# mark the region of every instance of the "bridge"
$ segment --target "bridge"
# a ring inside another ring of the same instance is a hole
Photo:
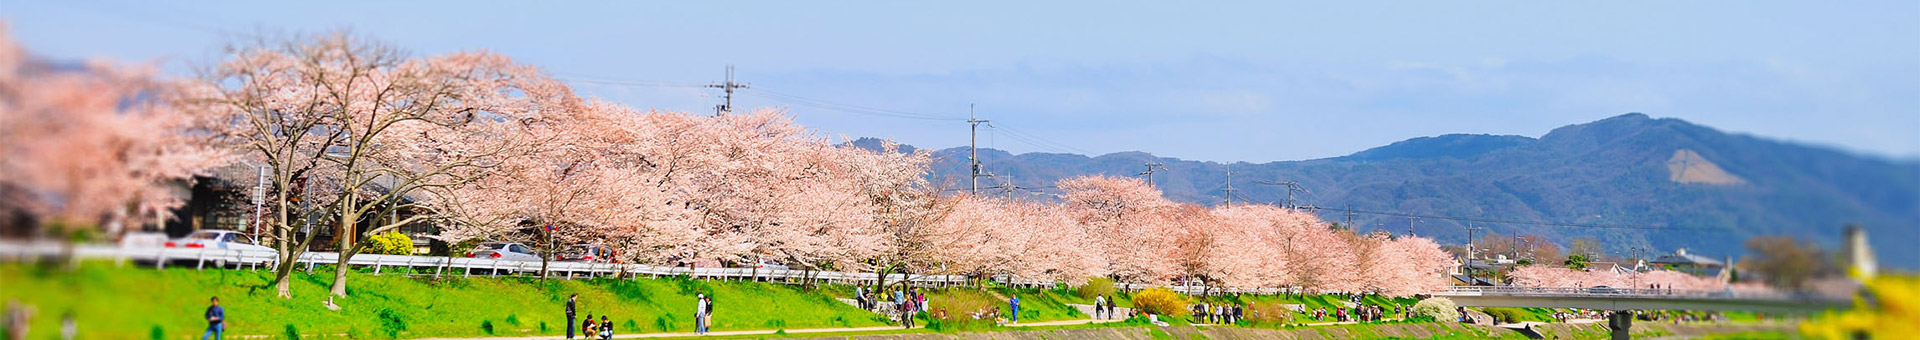
[[[1748,293],[1718,290],[1625,289],[1604,287],[1584,288],[1565,288],[1490,286],[1459,286],[1433,295],[1451,299],[1456,305],[1474,307],[1576,308],[1614,311],[1633,310],[1703,310],[1781,312],[1803,312],[1845,308],[1852,302],[1845,297],[1835,298],[1783,293]]]
[[[1451,299],[1457,306],[1470,307],[1573,308],[1614,311],[1608,318],[1608,325],[1613,339],[1628,339],[1633,310],[1708,310],[1774,312],[1807,312],[1848,308],[1851,299],[1780,293],[1746,293],[1727,290],[1627,289],[1604,287],[1581,288],[1490,286],[1458,286],[1432,295]]]

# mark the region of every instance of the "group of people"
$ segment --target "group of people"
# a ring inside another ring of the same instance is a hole
[[[597,324],[593,315],[587,314],[583,320],[579,322],[580,331],[583,338],[590,339],[597,337],[603,340],[610,340],[613,336],[613,325],[607,315],[601,315]],[[575,339],[575,331],[574,327],[577,307],[577,294],[571,294],[565,305],[565,314],[567,318],[566,333],[566,339]]]
[[[1107,297],[1103,294],[1101,295],[1096,295],[1094,302],[1094,317],[1097,319],[1113,319],[1117,310],[1116,300]]]
[[[696,295],[696,311],[695,315],[696,329],[696,334],[704,335],[710,331],[711,325],[711,319],[714,309],[711,297],[702,293]]]
[[[1362,305],[1354,308],[1354,321],[1361,322],[1381,321],[1388,315],[1394,312],[1386,307],[1377,305]]]
[[[1243,306],[1236,304],[1216,304],[1203,302],[1199,304],[1194,304],[1194,320],[1196,323],[1213,324],[1234,324],[1241,320],[1244,314],[1244,310]]]
[[[902,326],[911,329],[914,325],[913,317],[915,313],[928,311],[928,297],[917,288],[905,290],[881,291],[876,293],[876,290],[863,287],[856,287],[854,294],[856,303],[860,308],[872,311],[878,311],[881,303],[888,303],[893,307]]]

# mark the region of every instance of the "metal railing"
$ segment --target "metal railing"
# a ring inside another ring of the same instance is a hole
[[[1786,294],[1773,293],[1739,292],[1731,290],[1649,289],[1599,287],[1531,287],[1509,286],[1454,286],[1445,291],[1434,294],[1440,296],[1506,296],[1529,297],[1596,297],[1714,299],[1777,300],[1795,298]]]

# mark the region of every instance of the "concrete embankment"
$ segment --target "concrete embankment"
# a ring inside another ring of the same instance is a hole
[[[1525,338],[1521,332],[1500,327],[1443,323],[1352,325],[1274,329],[1231,327],[1200,327],[1186,326],[1154,327],[1150,326],[1038,330],[1015,330],[995,332],[948,334],[898,334],[824,337],[812,339],[908,340],[958,339],[1033,340],[1121,339],[1138,340],[1167,339],[1290,339],[1307,340],[1399,338],[1403,339],[1448,338]],[[1792,326],[1779,324],[1666,324],[1649,323],[1635,325],[1635,338],[1666,336],[1690,337],[1711,334],[1749,332],[1792,332]],[[1534,330],[1548,339],[1606,339],[1609,331],[1602,324],[1549,324],[1536,326]]]

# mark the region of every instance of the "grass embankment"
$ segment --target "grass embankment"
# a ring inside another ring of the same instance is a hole
[[[695,293],[706,293],[715,297],[714,330],[884,326],[884,319],[801,287],[765,283],[706,281],[678,279],[608,280],[544,280],[517,278],[412,278],[394,275],[355,274],[350,279],[349,297],[333,299],[342,309],[335,312],[324,307],[332,270],[294,274],[292,299],[276,298],[269,271],[121,268],[106,263],[88,263],[73,271],[20,264],[0,264],[0,300],[32,306],[37,313],[30,325],[31,339],[52,338],[58,333],[60,316],[71,312],[79,326],[81,338],[144,339],[197,338],[206,326],[201,316],[210,296],[219,296],[229,315],[228,336],[265,335],[277,338],[296,333],[301,338],[398,338],[501,335],[555,335],[564,333],[563,303],[569,293],[578,293],[580,317],[609,315],[618,333],[692,331]]]

